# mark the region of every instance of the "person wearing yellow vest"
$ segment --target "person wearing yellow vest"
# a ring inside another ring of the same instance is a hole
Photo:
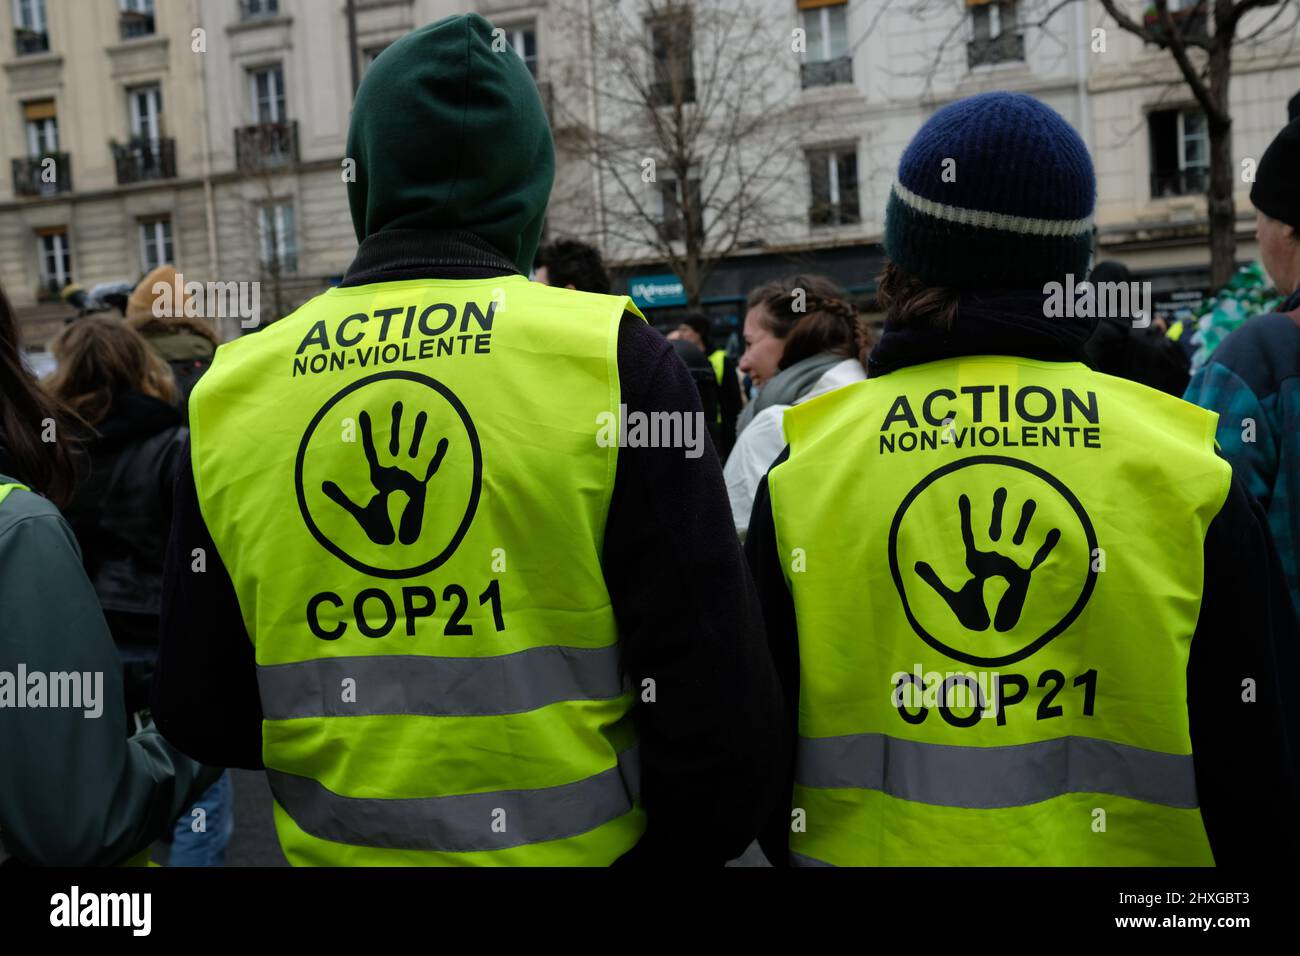
[[[724,466],[736,440],[736,424],[743,407],[740,383],[735,360],[723,349],[711,349],[713,335],[708,317],[699,311],[687,314],[678,331],[693,337],[695,343],[706,355],[713,370],[718,387],[718,434],[717,449]]]
[[[747,543],[792,721],[785,801],[760,840],[773,862],[813,866],[1208,865],[1289,858],[1295,847],[1297,696],[1285,679],[1299,668],[1296,624],[1263,517],[1214,448],[1215,416],[1153,389],[1087,369],[1081,352],[1098,316],[1083,295],[1063,307],[1061,286],[1088,274],[1095,187],[1087,149],[1062,117],[1030,96],[1001,93],[963,99],[936,112],[904,152],[885,216],[887,264],[877,292],[887,319],[866,380],[796,407],[784,416],[788,446],[759,489]]]
[[[223,345],[190,399],[191,449],[177,484],[154,712],[167,738],[205,762],[266,770],[281,847],[293,865],[580,865],[666,861],[720,863],[741,853],[756,834],[776,782],[780,694],[742,552],[723,521],[726,501],[716,457],[646,443],[638,421],[650,411],[676,416],[682,434],[703,415],[687,370],[628,300],[528,282],[553,175],[553,145],[533,79],[517,56],[493,50],[493,26],[473,13],[446,19],[400,38],[368,69],[353,109],[348,151],[358,170],[348,194],[360,248],[342,283],[257,334]]]
[[[205,769],[170,746],[152,726],[129,736],[121,664],[75,536],[56,505],[66,505],[74,486],[74,446],[67,428],[71,419],[61,404],[44,393],[24,365],[17,348],[18,330],[7,300],[0,291],[0,611],[0,863],[4,865],[71,866],[146,865],[151,844],[168,831],[187,806],[214,781],[219,771]]]

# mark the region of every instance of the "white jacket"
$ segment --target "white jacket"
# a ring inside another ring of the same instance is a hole
[[[724,474],[734,522],[741,539],[746,533],[758,484],[786,445],[783,430],[783,415],[790,405],[773,405],[760,412],[740,434],[725,464]],[[849,358],[830,367],[816,382],[812,388],[797,400],[797,404],[866,378],[865,370],[857,359]]]

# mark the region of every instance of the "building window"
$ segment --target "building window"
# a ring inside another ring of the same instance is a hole
[[[146,274],[159,266],[174,262],[173,253],[171,222],[169,217],[140,223],[141,261],[143,270]]]
[[[126,184],[175,177],[175,140],[163,136],[161,91],[157,84],[128,88],[127,97],[130,138],[127,144],[112,144],[118,184]]]
[[[240,0],[240,15],[243,20],[275,16],[279,14],[278,0]]]
[[[1151,165],[1151,194],[1153,198],[1197,194],[1205,191],[1208,183],[1209,167],[1209,138],[1204,114],[1198,109],[1155,110],[1149,114]]]
[[[272,66],[249,70],[253,117],[255,123],[262,124],[282,123],[286,118],[285,95],[282,68],[279,64]]]
[[[971,16],[972,39],[968,43],[968,67],[972,67],[1024,60],[1024,38],[1018,27],[1018,0],[966,0]]]
[[[12,161],[15,194],[22,196],[46,196],[71,191],[71,173],[69,156],[60,150],[59,130],[54,99],[25,102],[22,106],[26,141],[26,158],[16,158]]]
[[[1202,0],[1168,0],[1167,6],[1176,31],[1182,35],[1205,34],[1207,26],[1207,4]],[[1153,2],[1146,6],[1143,16],[1143,24],[1154,38],[1162,38],[1165,31]]]
[[[809,165],[811,198],[810,221],[813,225],[840,225],[860,222],[858,167],[856,149],[852,148],[810,150],[807,155]]]
[[[653,74],[651,97],[653,105],[669,105],[695,102],[695,83],[693,69],[693,49],[692,22],[689,7],[662,13],[650,21]]]
[[[536,80],[538,73],[538,64],[536,31],[534,25],[529,24],[524,26],[510,27],[504,28],[506,36],[515,52],[519,55]]]
[[[290,203],[259,206],[259,225],[260,259],[263,269],[269,272],[292,273],[297,271],[297,254],[294,209]]]
[[[660,228],[661,238],[666,241],[683,240],[686,236],[687,210],[683,208],[679,184],[677,180],[660,178],[659,183],[661,207]],[[689,201],[694,217],[693,227],[696,241],[703,241],[703,217],[701,183],[700,179],[693,177],[688,179]]]
[[[71,282],[71,252],[66,228],[41,230],[38,234],[38,254],[40,265],[41,293],[45,296],[57,296],[64,287]]]
[[[127,91],[128,99],[129,123],[133,139],[155,144],[161,137],[161,96],[160,87],[155,84],[132,88]]]
[[[120,0],[120,35],[123,40],[155,34],[154,7],[154,0]]]
[[[38,158],[57,153],[59,149],[59,139],[55,100],[42,100],[27,103],[23,106],[27,138],[28,156],[32,158]]]
[[[49,47],[45,0],[13,0],[13,19],[15,31],[16,52],[18,56],[48,52]]]
[[[802,26],[805,32],[806,48],[801,70],[803,88],[852,82],[852,60],[848,47],[847,2],[827,4],[818,0],[800,0]]]
[[[245,171],[254,171],[296,162],[298,157],[297,136],[297,123],[288,119],[283,71],[281,64],[274,64],[248,70],[252,125],[236,130],[236,158],[238,169]]]

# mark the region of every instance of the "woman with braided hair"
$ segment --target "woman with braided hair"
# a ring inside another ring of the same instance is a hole
[[[865,378],[866,329],[844,292],[827,278],[813,275],[798,275],[761,285],[749,294],[743,332],[746,347],[738,366],[760,389],[759,395],[744,409],[737,423],[737,441],[723,471],[737,532],[744,537],[758,484],[785,445],[781,418],[788,407]]]

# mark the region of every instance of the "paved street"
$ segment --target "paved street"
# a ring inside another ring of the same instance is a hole
[[[289,866],[281,851],[274,830],[272,800],[265,774],[260,771],[232,770],[235,798],[235,830],[227,852],[227,866]]]

